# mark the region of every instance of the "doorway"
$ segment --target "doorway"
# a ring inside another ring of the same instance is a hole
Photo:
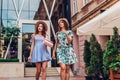
[[[29,55],[30,47],[31,41],[30,43],[31,36],[35,31],[35,23],[39,20],[19,20],[19,27],[21,31],[18,41],[18,57],[21,63],[22,62],[27,62],[27,58]],[[50,22],[46,20],[41,20],[43,21],[47,24],[48,28],[47,35],[48,33],[48,38],[49,40],[51,35],[50,28]],[[51,67],[51,61],[48,62],[48,67]],[[51,48],[48,47],[48,51],[50,52],[51,55]]]

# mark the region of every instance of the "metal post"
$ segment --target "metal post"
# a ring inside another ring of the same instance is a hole
[[[53,3],[52,8],[50,13],[49,14],[48,10],[45,0],[43,0],[43,3],[45,7],[46,12],[50,22],[51,28],[55,39],[55,33],[51,19],[51,14],[52,16],[53,9],[55,5],[55,1],[57,0],[54,0]]]
[[[3,27],[2,22],[2,8],[3,0],[0,0],[0,4],[1,2],[0,7],[0,34],[1,36],[2,25]]]

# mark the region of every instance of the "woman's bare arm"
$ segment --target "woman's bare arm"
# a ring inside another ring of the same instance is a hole
[[[53,49],[52,58],[55,59],[56,59],[55,54],[57,48],[58,40],[56,37],[56,41]]]
[[[30,50],[30,54],[28,58],[29,59],[31,59],[32,52],[34,47],[35,42],[34,38],[34,34],[32,37],[32,42]]]

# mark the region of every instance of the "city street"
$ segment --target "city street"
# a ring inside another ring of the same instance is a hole
[[[70,80],[120,80],[120,0],[0,0],[0,80],[35,80],[38,78],[41,80],[42,76],[46,75],[46,80],[61,80],[60,75],[64,80],[70,74]]]
[[[35,77],[25,77],[23,78],[0,78],[0,80],[35,80]],[[56,77],[47,77],[47,79],[45,80],[60,80],[59,76],[54,76]],[[85,80],[85,78],[83,77],[71,77],[70,80]],[[41,79],[40,78],[40,80],[41,80]]]

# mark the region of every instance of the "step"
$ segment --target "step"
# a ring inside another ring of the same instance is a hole
[[[36,72],[36,68],[35,67],[33,68],[25,68],[25,76],[28,76],[26,77],[30,76],[33,77],[31,76],[35,76]],[[47,68],[47,76],[59,76],[59,73],[56,68]]]
[[[59,76],[60,72],[60,68],[59,67],[55,67],[53,68],[47,68],[47,76]],[[29,68],[25,68],[25,77],[34,77],[36,73],[36,68],[35,67],[31,67]],[[73,74],[71,70],[70,72],[70,76],[73,76]]]

